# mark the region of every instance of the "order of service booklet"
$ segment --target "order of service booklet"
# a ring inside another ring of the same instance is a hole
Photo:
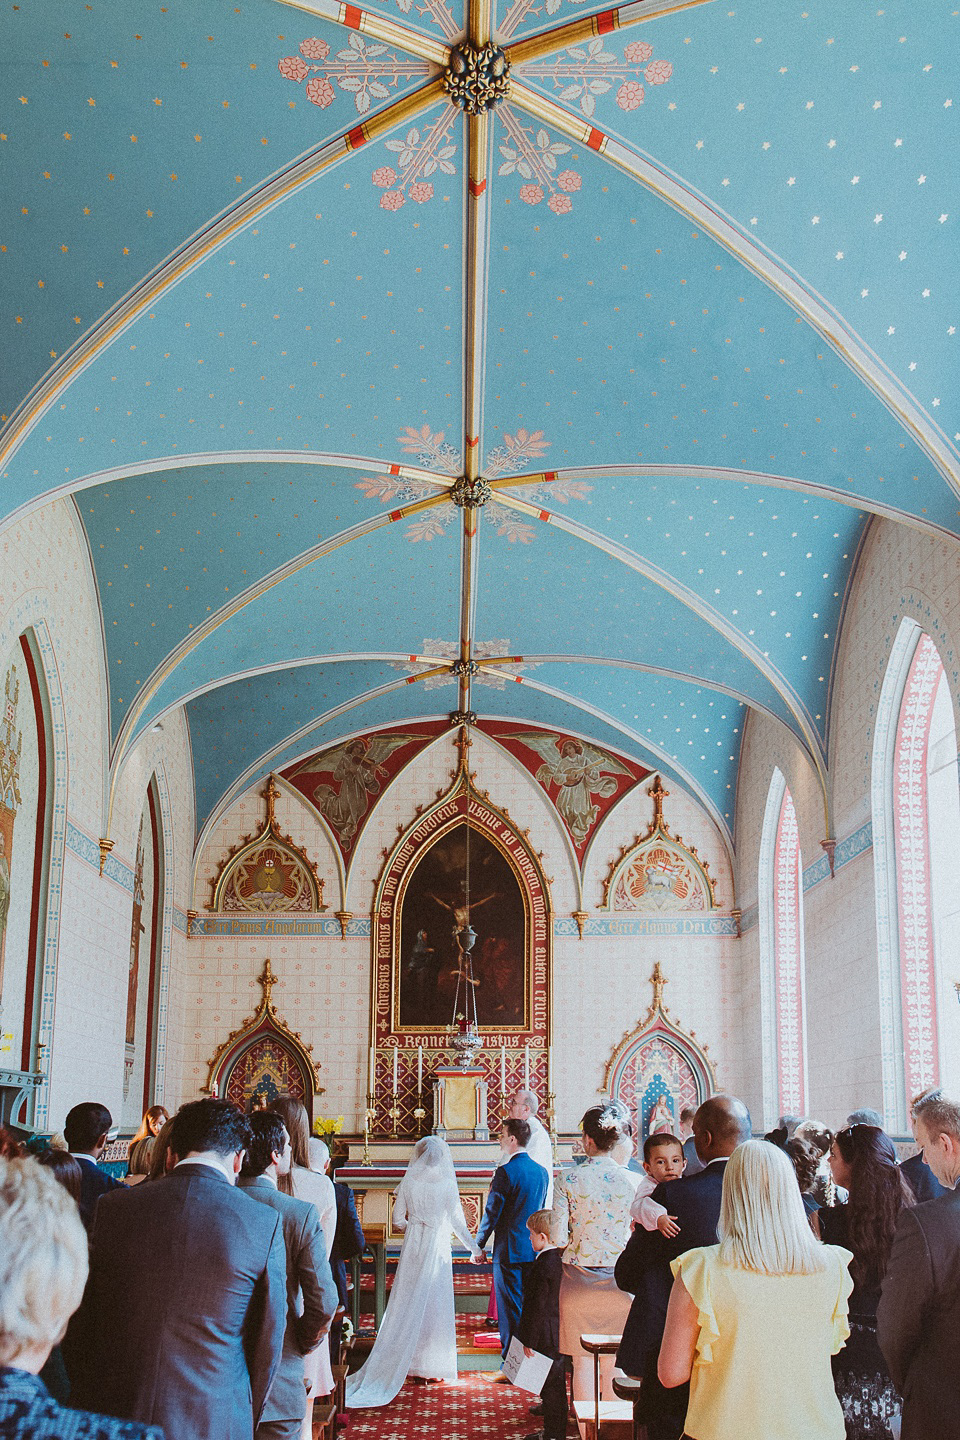
[[[514,1335],[511,1339],[506,1358],[503,1364],[503,1372],[513,1384],[536,1395],[540,1394],[553,1363],[551,1358],[536,1351],[528,1358],[524,1353],[524,1347]]]

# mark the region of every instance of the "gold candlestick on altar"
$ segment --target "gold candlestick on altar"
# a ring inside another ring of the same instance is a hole
[[[416,1122],[416,1134],[418,1139],[422,1137],[423,1131],[423,1123],[426,1113],[423,1103],[423,1097],[422,1088],[418,1088],[417,1101],[417,1105],[413,1112],[413,1115]]]
[[[552,1143],[554,1163],[558,1164],[558,1142],[555,1121],[555,1095],[553,1091],[548,1091],[546,1113],[548,1121],[548,1130]]]
[[[373,1103],[373,1094],[367,1096],[367,1105],[365,1110],[364,1127],[364,1148],[361,1163],[363,1167],[370,1167],[371,1163],[369,1151],[370,1134],[372,1122],[376,1116],[376,1110]]]

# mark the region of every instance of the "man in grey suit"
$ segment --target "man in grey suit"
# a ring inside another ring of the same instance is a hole
[[[878,1309],[876,1333],[894,1383],[903,1395],[902,1440],[960,1440],[960,1189],[960,1105],[935,1091],[915,1103],[915,1131],[921,1155],[946,1192],[937,1198],[901,1211]]]
[[[251,1133],[247,1118],[228,1101],[210,1099],[184,1105],[175,1117],[171,1144],[179,1162],[164,1178],[100,1196],[92,1238],[90,1274],[71,1351],[72,1402],[116,1416],[161,1426],[170,1440],[250,1440],[280,1361],[286,1317],[286,1265],[281,1217],[234,1188]]]
[[[299,1440],[306,1411],[306,1390],[304,1380],[304,1355],[313,1350],[327,1331],[339,1303],[316,1206],[278,1191],[277,1178],[290,1173],[292,1154],[290,1138],[280,1117],[267,1110],[250,1115],[252,1137],[238,1183],[245,1194],[276,1212],[281,1218],[287,1265],[287,1316],[282,1358],[256,1432],[256,1440]]]

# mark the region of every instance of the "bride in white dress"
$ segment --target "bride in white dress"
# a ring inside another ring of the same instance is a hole
[[[418,1141],[399,1188],[393,1211],[393,1227],[406,1232],[389,1301],[372,1350],[363,1366],[347,1380],[346,1401],[348,1409],[384,1406],[392,1401],[409,1375],[430,1379],[456,1380],[457,1358],[451,1244],[451,1231],[474,1256],[480,1254],[468,1229],[461,1204],[451,1152],[443,1140],[432,1136]]]

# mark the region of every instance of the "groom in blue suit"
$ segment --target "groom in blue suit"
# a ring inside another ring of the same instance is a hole
[[[492,1233],[494,1238],[493,1275],[503,1359],[506,1355],[512,1334],[516,1332],[522,1307],[524,1279],[535,1257],[526,1223],[529,1216],[543,1207],[548,1185],[547,1172],[526,1154],[532,1129],[526,1120],[512,1118],[505,1121],[499,1138],[505,1159],[495,1172],[490,1188],[483,1218],[475,1241],[481,1251]]]

